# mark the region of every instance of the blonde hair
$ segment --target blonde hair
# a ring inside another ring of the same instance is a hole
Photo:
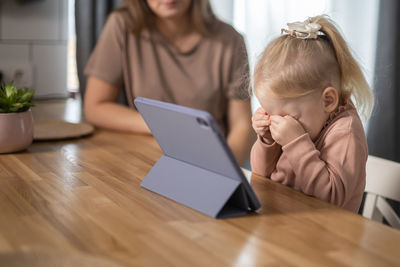
[[[121,12],[124,16],[125,22],[135,35],[138,35],[144,28],[148,28],[153,26],[155,15],[148,5],[146,0],[125,0],[121,8],[117,9],[116,12]],[[194,27],[201,35],[208,36],[210,33],[210,27],[212,23],[216,18],[212,10],[209,0],[192,0],[188,11],[190,14],[189,16]]]
[[[326,16],[318,16],[309,18],[309,22],[321,25],[320,32],[323,34],[314,39],[301,39],[287,34],[274,39],[265,49],[257,63],[254,72],[254,89],[267,86],[274,95],[281,97],[294,97],[304,95],[316,90],[325,88],[329,86],[335,87],[339,92],[341,103],[348,101],[352,96],[356,106],[362,116],[367,119],[371,113],[373,106],[374,100],[372,92],[364,76],[360,67],[350,51],[348,46],[335,25],[333,21]]]

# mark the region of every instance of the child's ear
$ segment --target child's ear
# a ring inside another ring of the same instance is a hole
[[[338,106],[339,100],[339,96],[337,90],[333,87],[328,87],[324,89],[324,90],[321,97],[323,102],[323,106],[326,112],[329,113],[333,112],[336,108]]]

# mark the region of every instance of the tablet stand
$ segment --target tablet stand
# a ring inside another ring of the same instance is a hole
[[[245,215],[248,210],[248,203],[246,194],[242,184],[238,181],[233,179],[167,156],[163,155],[150,171],[141,184],[142,187],[164,196],[215,218],[222,218],[240,216]]]

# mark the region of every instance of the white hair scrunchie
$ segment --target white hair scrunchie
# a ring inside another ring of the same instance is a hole
[[[319,35],[324,34],[319,30],[321,29],[321,25],[317,23],[313,23],[308,19],[303,22],[299,22],[287,23],[288,29],[281,29],[281,34],[286,33],[297,38],[304,39],[316,39]]]

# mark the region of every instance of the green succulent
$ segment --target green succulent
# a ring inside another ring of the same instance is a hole
[[[11,113],[24,112],[34,105],[32,102],[33,94],[34,96],[34,91],[29,91],[28,88],[19,88],[15,87],[13,83],[11,82],[6,84],[2,84],[0,90],[0,113]]]

